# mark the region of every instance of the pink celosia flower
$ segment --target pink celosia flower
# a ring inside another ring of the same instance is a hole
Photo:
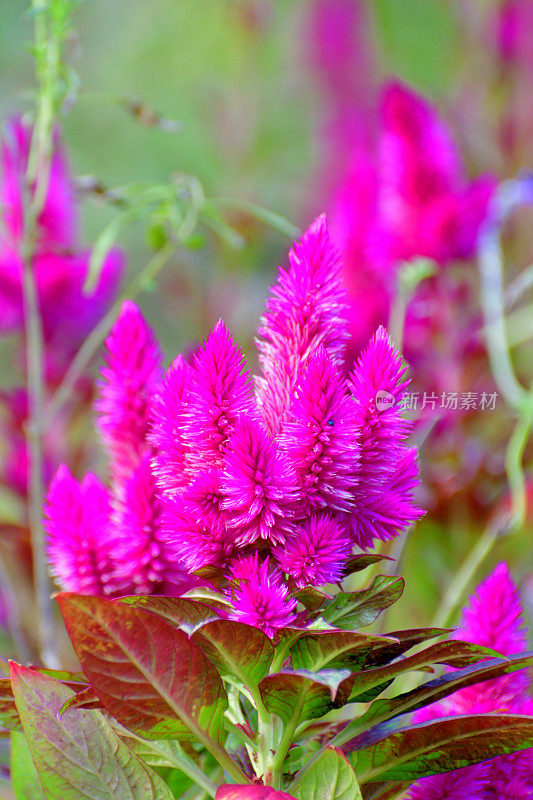
[[[278,569],[272,568],[267,557],[261,564],[257,552],[233,563],[231,570],[231,591],[235,607],[234,618],[242,622],[262,629],[268,636],[273,637],[278,629],[292,624],[296,618],[296,600],[289,597],[289,591]]]
[[[199,348],[194,358],[184,426],[184,433],[189,447],[191,467],[208,467],[222,463],[224,451],[239,415],[250,411],[252,402],[252,388],[248,372],[242,372],[245,360],[241,349],[234,344],[222,320],[219,320],[205,344]]]
[[[353,400],[348,396],[346,381],[341,371],[332,361],[323,348],[319,348],[304,368],[285,422],[282,429],[281,445],[298,474],[306,511],[321,508],[328,508],[340,511],[350,511],[353,506],[353,495],[350,490],[354,482],[358,463],[358,430],[355,419],[356,411]]]
[[[176,541],[166,536],[162,528],[162,511],[160,502],[155,491],[155,482],[150,467],[150,455],[146,453],[124,485],[124,500],[116,516],[116,528],[112,551],[115,568],[116,584],[120,582],[123,593],[148,594],[155,592],[161,594],[176,594],[179,586],[184,591],[192,585],[191,579],[187,587],[187,576],[178,556]]]
[[[48,188],[43,210],[38,221],[38,234],[34,263],[45,341],[67,357],[105,311],[116,292],[124,264],[121,254],[112,250],[105,260],[96,287],[88,295],[82,291],[87,274],[89,258],[88,251],[77,251],[78,237],[74,193],[67,163],[56,131]],[[6,124],[0,155],[0,199],[2,207],[2,231],[0,235],[0,331],[14,330],[23,328],[23,313],[21,245],[24,221],[23,195],[32,133],[32,127],[15,118]]]
[[[50,486],[45,507],[46,518],[45,525],[48,535],[48,555],[53,575],[63,590],[97,595],[114,593],[116,587],[112,580],[111,549],[111,527],[110,523],[111,507],[108,492],[95,476],[89,472],[80,485],[63,464],[58,470]]]
[[[301,369],[312,354],[322,345],[335,364],[341,364],[349,334],[345,315],[346,295],[342,285],[340,256],[331,243],[327,228],[326,218],[322,214],[308,229],[289,253],[290,270],[279,269],[278,282],[273,288],[259,327],[257,345],[263,374],[257,381],[258,399],[270,430],[277,433],[286,412]]]
[[[294,580],[297,586],[301,588],[307,585],[315,586],[339,582],[342,578],[344,565],[353,550],[353,543],[343,526],[332,516],[320,512],[315,514],[298,526],[284,544],[273,551],[281,570]]]
[[[510,755],[498,757],[478,765],[423,779],[414,784],[409,793],[409,800],[450,800],[478,800],[526,800],[533,797],[533,748]],[[527,649],[527,638],[519,594],[513,582],[506,564],[501,563],[477,589],[464,610],[461,625],[454,635],[458,638],[492,648],[508,656]],[[441,703],[417,713],[415,717],[416,721],[433,717],[496,711],[530,714],[533,709],[533,700],[528,696],[529,678],[525,670],[460,690]]]
[[[154,470],[161,492],[171,493],[187,485],[190,476],[185,472],[188,446],[184,434],[183,426],[187,404],[187,398],[191,377],[191,369],[183,357],[178,355],[166,373],[152,402],[152,418],[149,438],[155,450],[154,463]]]
[[[385,330],[380,328],[360,357],[350,378],[350,383],[356,408],[356,424],[360,427],[358,479],[354,488],[355,508],[350,519],[356,542],[362,547],[367,548],[375,538],[388,539],[417,519],[422,514],[413,501],[413,492],[418,483],[416,451],[406,449],[404,443],[411,427],[402,416],[402,395],[409,381],[403,380],[405,369]]]
[[[115,485],[120,487],[139,463],[146,450],[152,398],[160,378],[162,357],[157,340],[136,305],[130,301],[124,301],[118,318],[106,341],[106,365],[102,370],[102,378],[97,406],[102,437],[110,456],[110,470]]]
[[[496,184],[493,176],[484,176],[470,183],[466,178],[455,143],[433,107],[410,89],[398,83],[391,83],[385,87],[379,114],[380,128],[377,147],[363,147],[356,139],[352,154],[345,167],[345,175],[332,195],[331,235],[341,249],[345,263],[346,281],[353,307],[350,315],[355,339],[354,348],[355,354],[378,324],[386,322],[394,293],[398,266],[401,262],[424,256],[434,260],[444,267],[452,261],[472,258],[475,254],[480,227],[487,214],[488,205]],[[409,343],[409,323],[405,339]]]
[[[235,428],[226,457],[222,483],[223,509],[229,512],[231,527],[235,530],[238,543],[249,544],[260,538],[274,543],[282,541],[291,529],[291,521],[298,496],[297,478],[286,457],[278,451],[276,443],[255,419],[241,416]]]

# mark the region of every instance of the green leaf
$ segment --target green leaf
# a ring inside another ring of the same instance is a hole
[[[149,611],[122,603],[101,598],[62,592],[57,598],[70,637],[84,673],[108,712],[127,728],[137,731],[152,739],[196,737],[238,781],[245,776],[222,747],[223,715],[227,705],[227,697],[219,674],[199,648],[183,633]]]
[[[340,685],[350,676],[350,672],[346,670],[324,670],[320,672],[309,672],[301,670],[294,672],[280,672],[268,676],[258,685],[264,703],[269,712],[277,714],[287,725],[294,717],[299,721],[315,719],[321,717],[333,708],[338,707],[339,703],[335,702]]]
[[[28,744],[23,734],[12,730],[10,738],[10,763],[12,787],[16,800],[46,800],[42,787],[38,772],[34,764]]]
[[[394,781],[387,781],[383,782],[374,782],[365,784],[361,788],[363,800],[395,800],[406,791],[409,787],[410,782]]]
[[[274,653],[274,648],[268,637],[259,629],[236,621],[228,620],[217,620],[206,623],[192,635],[191,639],[206,655],[219,671],[222,676],[230,679],[234,677],[246,686],[256,686],[268,673]]]
[[[376,700],[362,716],[349,723],[339,736],[335,737],[335,744],[347,743],[350,738],[366,730],[369,735],[374,731],[379,734],[381,724],[404,714],[412,712],[438,701],[460,689],[488,680],[500,677],[533,664],[533,651],[525,654],[507,659],[492,659],[446,674],[390,699]]]
[[[410,629],[390,632],[387,635],[391,641],[389,643],[377,644],[372,650],[366,662],[366,666],[377,666],[388,662],[401,655],[412,647],[434,638],[450,633],[452,629],[436,628],[424,628],[420,629]]]
[[[402,595],[405,583],[402,577],[377,575],[370,587],[359,591],[348,593],[341,592],[327,605],[322,613],[323,618],[333,626],[344,629],[355,629],[369,625],[376,620],[383,610],[396,602]]]
[[[97,238],[90,255],[88,269],[83,289],[84,293],[89,294],[94,290],[98,282],[103,265],[108,254],[115,242],[121,230],[128,220],[128,214],[120,214],[111,221]]]
[[[361,793],[357,779],[352,767],[342,752],[333,748],[327,748],[309,771],[304,775],[299,783],[293,785],[291,790],[298,800],[361,800]]]
[[[152,612],[166,621],[182,630],[189,636],[200,626],[209,621],[219,619],[217,613],[206,604],[189,599],[158,596],[132,596],[119,599],[120,601],[143,609]]]
[[[369,553],[363,553],[351,557],[345,564],[344,571],[346,575],[352,574],[363,570],[375,564],[385,560],[388,561],[393,561],[395,560],[383,554]]]
[[[460,768],[528,748],[533,747],[533,716],[507,714],[501,715],[491,713],[449,717],[403,728],[376,741],[374,736],[362,735],[354,742],[357,760],[357,773],[362,783],[377,780],[412,780]]]
[[[369,697],[369,691],[375,687],[384,688],[397,676],[411,670],[432,670],[432,664],[443,664],[457,668],[467,666],[490,657],[499,655],[495,651],[467,642],[452,640],[437,643],[420,652],[393,663],[372,669],[359,672],[353,675],[354,682],[352,691],[349,698],[349,702],[369,702],[375,695]]]
[[[42,783],[47,800],[172,800],[172,795],[162,780],[150,767],[143,765],[115,733],[99,711],[71,711],[59,719],[59,710],[72,694],[72,690],[63,684],[36,671],[12,663],[11,668],[13,691],[31,753]]]
[[[390,644],[395,641],[386,637],[367,635],[350,631],[340,631],[334,630],[302,635],[290,648],[293,665],[295,669],[305,669],[313,671],[318,671],[327,667],[332,669],[343,668],[358,669],[363,666],[369,654],[376,645]]]

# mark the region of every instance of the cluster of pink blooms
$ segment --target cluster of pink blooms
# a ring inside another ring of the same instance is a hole
[[[37,286],[44,341],[45,380],[47,391],[52,392],[60,382],[76,350],[109,305],[116,294],[124,265],[121,253],[113,249],[105,259],[97,285],[92,292],[85,294],[83,288],[87,274],[91,251],[80,248],[75,192],[65,156],[56,131],[45,200],[38,220],[33,266]],[[0,232],[0,335],[24,333],[24,303],[22,286],[24,230],[27,205],[36,187],[26,185],[33,128],[18,118],[6,123],[0,150],[0,201],[2,209]],[[1,399],[3,407],[2,433],[7,446],[7,453],[3,459],[1,479],[14,491],[25,494],[27,479],[27,456],[24,429],[28,407],[26,388],[18,387],[2,393]],[[69,451],[64,420],[57,419],[45,436],[45,458],[47,468],[50,472]],[[92,389],[90,381],[81,380],[77,387],[80,400],[84,403],[90,401]],[[25,368],[23,355],[17,354],[17,361]]]
[[[401,360],[383,328],[379,328],[348,377],[342,369],[349,333],[341,260],[330,240],[324,215],[315,221],[289,253],[289,269],[281,268],[260,324],[257,342],[261,372],[254,382],[245,367],[245,358],[221,320],[189,360],[179,355],[161,376],[162,356],[154,335],[133,303],[125,303],[107,342],[107,356],[97,407],[101,433],[110,458],[110,490],[91,474],[79,483],[61,466],[50,487],[46,509],[50,564],[59,585],[68,590],[111,595],[133,593],[181,593],[199,580],[214,582],[233,598],[236,616],[270,633],[296,619],[295,590],[342,581],[344,566],[355,548],[369,548],[375,539],[386,540],[405,530],[422,513],[413,500],[417,478],[416,450],[405,445],[410,429],[402,414],[402,395],[407,384]]]
[[[420,780],[410,789],[409,800],[527,800],[533,798],[533,748],[516,753],[496,758],[477,765]],[[461,625],[454,634],[456,638],[492,648],[507,657],[525,651],[528,643],[519,593],[513,582],[506,564],[502,562],[476,590],[464,611]],[[533,699],[530,695],[531,683],[527,670],[523,670],[461,690],[444,701],[417,712],[416,721],[421,722],[431,719],[455,715],[497,712],[533,715]]]

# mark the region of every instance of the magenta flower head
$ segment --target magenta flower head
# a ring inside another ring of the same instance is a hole
[[[346,297],[341,278],[341,257],[330,241],[325,215],[316,219],[289,253],[290,269],[286,271],[280,267],[277,284],[272,289],[272,296],[268,301],[259,327],[257,345],[263,374],[257,381],[258,399],[270,432],[277,432],[286,414],[301,369],[312,354],[322,345],[335,364],[341,365],[349,336],[348,325],[345,315]]]
[[[102,378],[97,408],[102,437],[110,456],[110,468],[114,483],[119,487],[138,465],[147,448],[147,439],[151,410],[151,400],[160,379],[162,355],[154,335],[136,305],[130,301],[124,301],[118,318],[106,341],[106,364],[102,371]]]
[[[191,379],[191,369],[183,357],[179,354],[167,371],[153,399],[152,406],[152,414],[149,439],[156,453],[153,463],[154,470],[161,492],[172,493],[187,485],[189,478],[186,469],[188,446],[184,430],[185,415],[187,407],[188,392]]]
[[[113,556],[115,564],[115,582],[121,584],[121,593],[144,594],[176,594],[176,587],[180,587],[186,592],[187,574],[178,557],[178,550],[175,540],[166,537],[162,524],[162,508],[155,489],[155,481],[150,468],[150,456],[147,452],[126,482],[124,488],[124,499],[116,515],[116,528],[113,543]],[[188,578],[190,584],[194,583]]]
[[[289,597],[289,591],[278,569],[271,567],[268,558],[260,562],[257,552],[233,562],[231,569],[231,590],[235,611],[233,615],[235,619],[263,630],[268,636],[273,637],[278,629],[292,624],[296,618],[296,600]]]
[[[297,477],[285,456],[277,450],[276,443],[257,420],[243,416],[238,422],[229,444],[222,483],[223,507],[229,514],[231,527],[235,530],[237,542],[241,544],[251,544],[260,538],[274,543],[282,541],[290,530],[298,494]]]
[[[248,373],[243,371],[245,360],[241,349],[234,344],[222,320],[218,321],[206,342],[198,350],[194,358],[184,428],[190,452],[191,466],[204,468],[222,464],[224,450],[235,426],[238,416],[249,411],[252,406],[252,388]]]
[[[67,162],[56,130],[47,193],[37,227],[39,234],[35,249],[34,264],[44,333],[47,344],[52,345],[57,356],[68,357],[107,308],[116,293],[124,265],[120,251],[112,250],[105,259],[96,286],[92,292],[85,294],[83,288],[88,272],[89,252],[79,250],[75,194]],[[23,326],[22,264],[20,251],[24,222],[24,189],[33,129],[19,118],[6,123],[0,154],[0,202],[2,209],[2,230],[0,234],[0,331],[20,330]]]
[[[527,634],[523,621],[523,613],[519,594],[505,563],[500,563],[471,597],[463,613],[461,624],[454,634],[456,638],[489,647],[508,656],[527,649]],[[418,781],[410,791],[409,800],[447,800],[451,797],[458,800],[501,798],[517,800],[533,797],[533,748],[510,755],[502,756],[480,764]],[[460,690],[441,703],[415,714],[415,722],[425,718],[489,712],[509,712],[521,714],[532,714],[533,702],[530,697],[531,686],[527,670],[516,672]]]
[[[63,590],[95,595],[112,594],[116,588],[112,579],[111,548],[111,506],[108,492],[95,476],[89,472],[80,485],[72,476],[65,465],[58,469],[49,489],[45,507],[45,526],[48,536],[48,555],[51,571],[58,584]]]
[[[353,550],[353,543],[344,526],[332,516],[319,512],[311,516],[301,524],[297,525],[291,535],[284,544],[274,549],[274,554],[281,571],[293,579],[299,589],[308,585],[315,586],[338,582],[342,579],[344,566]]]
[[[352,398],[348,396],[346,380],[341,372],[321,346],[309,359],[303,370],[282,430],[281,445],[297,472],[306,511],[324,508],[340,511],[350,511],[353,506],[352,488],[358,468],[358,429],[356,421],[356,409]]]
[[[223,499],[221,488],[221,474],[219,470],[214,469],[200,472],[183,493],[162,496],[163,506],[163,527],[165,535],[169,540],[174,542],[180,559],[187,569],[194,571],[206,566],[225,568],[235,553],[235,531],[229,527],[227,513],[222,509]]]
[[[415,450],[406,449],[404,442],[411,428],[402,415],[403,394],[408,382],[404,380],[405,369],[384,328],[379,328],[368,347],[360,357],[350,378],[350,385],[356,408],[356,423],[360,429],[358,478],[354,488],[355,508],[351,516],[352,531],[359,546],[367,548],[375,538],[384,540],[389,539],[420,517],[422,512],[414,503],[413,494],[418,482]]]

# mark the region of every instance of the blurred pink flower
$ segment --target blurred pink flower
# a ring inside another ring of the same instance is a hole
[[[68,358],[105,311],[116,293],[124,265],[120,251],[112,250],[105,259],[96,287],[88,295],[82,291],[87,274],[90,252],[79,250],[75,193],[65,157],[56,131],[47,193],[43,210],[39,218],[34,263],[45,341]],[[31,143],[32,127],[17,118],[6,123],[0,154],[0,198],[2,205],[2,229],[0,235],[0,333],[23,328],[22,262],[21,251],[24,223],[24,187]]]
[[[454,634],[456,638],[492,648],[507,657],[527,649],[527,636],[519,593],[505,563],[500,563],[482,583],[471,597],[463,613],[461,624]],[[533,797],[533,748],[510,755],[495,758],[478,765],[423,779],[414,784],[409,793],[409,800],[461,800],[499,798],[511,800],[526,800]],[[529,696],[530,680],[526,670],[522,670],[460,690],[442,702],[417,713],[414,721],[453,715],[492,712],[509,712],[530,715],[533,711],[533,699]]]
[[[356,141],[343,179],[339,183],[332,200],[331,224],[332,236],[341,248],[352,308],[351,315],[354,353],[358,351],[377,323],[386,323],[395,290],[398,266],[417,257],[428,257],[444,267],[452,261],[470,259],[475,255],[479,228],[486,216],[488,205],[496,184],[493,176],[484,176],[473,181],[467,179],[454,141],[435,109],[424,99],[402,84],[390,83],[384,88],[379,114],[380,124],[376,148],[362,147]],[[406,331],[406,343],[409,348],[409,322]],[[439,286],[434,283],[433,292],[439,292]]]

